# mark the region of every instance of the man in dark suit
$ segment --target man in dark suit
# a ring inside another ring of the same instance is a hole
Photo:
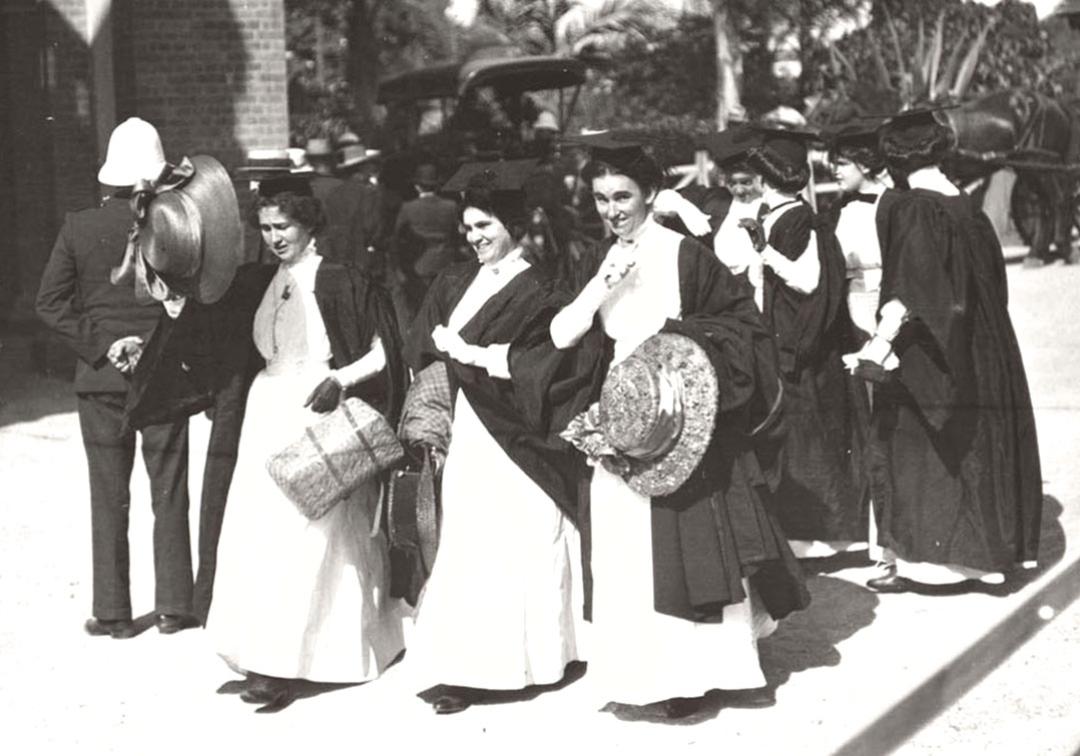
[[[73,349],[79,358],[75,380],[80,424],[87,458],[90,486],[93,568],[93,616],[84,624],[87,633],[122,638],[135,636],[129,586],[128,518],[130,502],[130,477],[134,463],[135,435],[123,422],[128,379],[159,319],[160,305],[137,303],[131,286],[115,286],[110,281],[111,270],[123,261],[132,215],[128,199],[135,182],[157,179],[166,163],[155,127],[134,117],[117,126],[110,140],[106,160],[97,176],[109,194],[100,206],[67,215],[43,274],[36,304],[39,317]],[[188,435],[186,420],[149,426],[142,430],[142,453],[151,484],[151,498],[154,515],[155,608],[157,626],[162,633],[173,633],[192,625],[192,570],[188,515],[187,465]]]
[[[393,235],[393,260],[404,295],[408,319],[403,321],[405,328],[419,308],[425,294],[436,275],[448,266],[462,259],[459,255],[459,208],[454,201],[437,195],[436,190],[440,184],[435,165],[423,164],[418,167],[413,180],[418,196],[402,205],[395,221]]]

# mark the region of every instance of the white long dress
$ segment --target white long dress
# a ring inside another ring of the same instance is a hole
[[[754,610],[756,602],[745,579],[746,600],[726,607],[720,623],[698,623],[654,611],[652,549],[651,500],[633,491],[622,478],[597,465],[591,482],[591,519],[593,594],[593,620],[587,681],[601,704],[611,701],[640,706],[676,697],[697,697],[712,689],[752,689],[766,685],[757,654],[757,639],[776,628],[770,617]],[[614,362],[627,358],[639,344],[660,330],[667,318],[680,318],[678,249],[683,237],[648,220],[635,245],[625,248],[616,242],[609,255],[632,255],[636,261],[635,269],[601,307],[600,314],[606,333],[615,340]]]
[[[329,373],[330,346],[314,295],[314,280],[321,258],[313,253],[291,268],[281,265],[264,296],[252,326],[255,344],[267,363],[250,388],[236,468],[223,521],[213,602],[206,627],[217,650],[230,665],[247,672],[325,682],[360,682],[376,678],[404,647],[400,603],[388,598],[389,568],[384,536],[370,532],[379,491],[371,484],[318,520],[310,522],[281,492],[265,470],[267,457],[295,439],[319,416],[302,405],[310,392]]]
[[[581,620],[580,539],[575,526],[533,480],[514,463],[487,431],[462,391],[456,395],[451,439],[442,480],[442,515],[439,550],[420,602],[405,664],[411,681],[420,690],[441,684],[495,690],[512,690],[560,681],[569,662],[581,658],[577,631]],[[529,266],[516,252],[492,266],[483,266],[452,313],[446,326],[455,332],[465,325],[488,299]]]

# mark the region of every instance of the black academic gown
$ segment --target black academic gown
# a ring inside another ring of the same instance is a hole
[[[493,296],[459,332],[468,344],[480,346],[509,343],[510,381],[493,378],[482,368],[460,364],[436,348],[430,335],[436,326],[445,324],[479,270],[479,263],[472,261],[449,267],[435,280],[407,335],[406,358],[415,371],[438,359],[446,364],[455,401],[460,387],[488,432],[513,461],[577,524],[578,520],[578,485],[584,463],[569,444],[558,436],[576,414],[587,409],[592,386],[599,380],[601,365],[583,351],[555,349],[548,332],[551,319],[570,301],[569,293],[536,267],[529,267]]]
[[[788,259],[796,260],[809,245],[812,231],[816,234],[821,275],[815,291],[807,295],[790,288],[771,268],[764,271],[763,316],[777,342],[783,383],[787,435],[784,446],[783,481],[777,494],[778,512],[786,535],[792,540],[865,540],[867,527],[866,514],[855,491],[855,480],[849,457],[851,432],[848,387],[841,358],[846,336],[845,262],[827,222],[818,222],[810,208],[802,202],[779,217],[770,229],[769,244]]]
[[[719,407],[713,437],[700,465],[681,488],[669,496],[652,498],[652,544],[654,607],[658,612],[694,621],[721,621],[724,606],[745,600],[741,579],[748,578],[771,616],[778,619],[809,604],[803,578],[775,516],[773,494],[780,480],[779,459],[784,424],[779,402],[779,383],[775,348],[754,304],[752,289],[744,279],[731,274],[708,249],[692,239],[685,239],[678,250],[681,320],[669,320],[661,331],[684,334],[702,345],[717,372],[720,388]],[[605,371],[613,350],[605,349]],[[584,527],[583,540],[588,545],[588,527]],[[592,332],[603,333],[598,321]]]
[[[894,379],[875,390],[872,437],[872,488],[880,542],[906,560],[959,565],[986,571],[1004,571],[1023,561],[1037,559],[1042,508],[1041,470],[1031,400],[1017,340],[1007,310],[1007,289],[1002,252],[992,227],[965,195],[950,197],[926,190],[888,190],[880,201],[877,221],[883,252],[882,304],[898,298],[910,313],[892,345],[901,362]]]
[[[189,301],[175,321],[164,314],[134,373],[126,407],[127,422],[134,428],[184,417],[208,409],[213,419],[204,471],[200,513],[199,566],[195,586],[195,615],[205,623],[212,598],[217,549],[227,498],[235,466],[248,389],[264,362],[255,348],[252,333],[255,313],[277,267],[255,263],[242,266],[225,296],[211,306]],[[349,389],[345,394],[363,399],[396,423],[403,402],[408,379],[393,309],[385,292],[353,266],[323,260],[316,275],[315,294],[331,346],[333,369],[354,362],[368,351],[372,338],[378,333],[387,354],[387,366],[380,375]]]

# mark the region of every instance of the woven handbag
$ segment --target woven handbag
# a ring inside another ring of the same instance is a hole
[[[428,576],[433,566],[438,545],[438,500],[436,491],[438,475],[434,449],[425,446],[420,470],[397,470],[392,473],[389,487],[388,528],[391,545],[411,550],[419,554],[424,578]]]
[[[323,517],[340,501],[356,491],[364,482],[393,467],[403,458],[404,452],[396,435],[385,418],[374,408],[357,398],[349,398],[340,403],[337,408],[305,429],[303,435],[267,460],[267,470],[282,491],[307,518],[314,520]]]

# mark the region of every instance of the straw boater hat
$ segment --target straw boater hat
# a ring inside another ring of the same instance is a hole
[[[191,177],[167,189],[156,188],[146,208],[132,259],[116,272],[114,284],[134,279],[136,292],[142,299],[161,291],[157,278],[173,293],[190,297],[202,303],[212,303],[220,299],[230,285],[243,256],[242,231],[236,195],[228,173],[215,158],[204,155],[197,155],[180,165]]]
[[[289,174],[293,166],[288,149],[268,148],[251,149],[246,152],[244,164],[236,168],[235,173],[238,180],[260,181],[265,179],[278,177]]]
[[[651,497],[672,494],[687,481],[700,463],[711,440],[717,412],[719,387],[716,372],[703,348],[688,336],[661,332],[649,338],[627,358],[611,368],[602,388],[599,405],[599,424],[607,441],[624,456],[629,468],[623,473],[629,486],[638,493]]]
[[[363,145],[357,144],[355,145],[347,145],[340,150],[340,159],[338,165],[339,168],[347,168],[377,159],[381,156],[381,151],[374,149],[366,149]]]

